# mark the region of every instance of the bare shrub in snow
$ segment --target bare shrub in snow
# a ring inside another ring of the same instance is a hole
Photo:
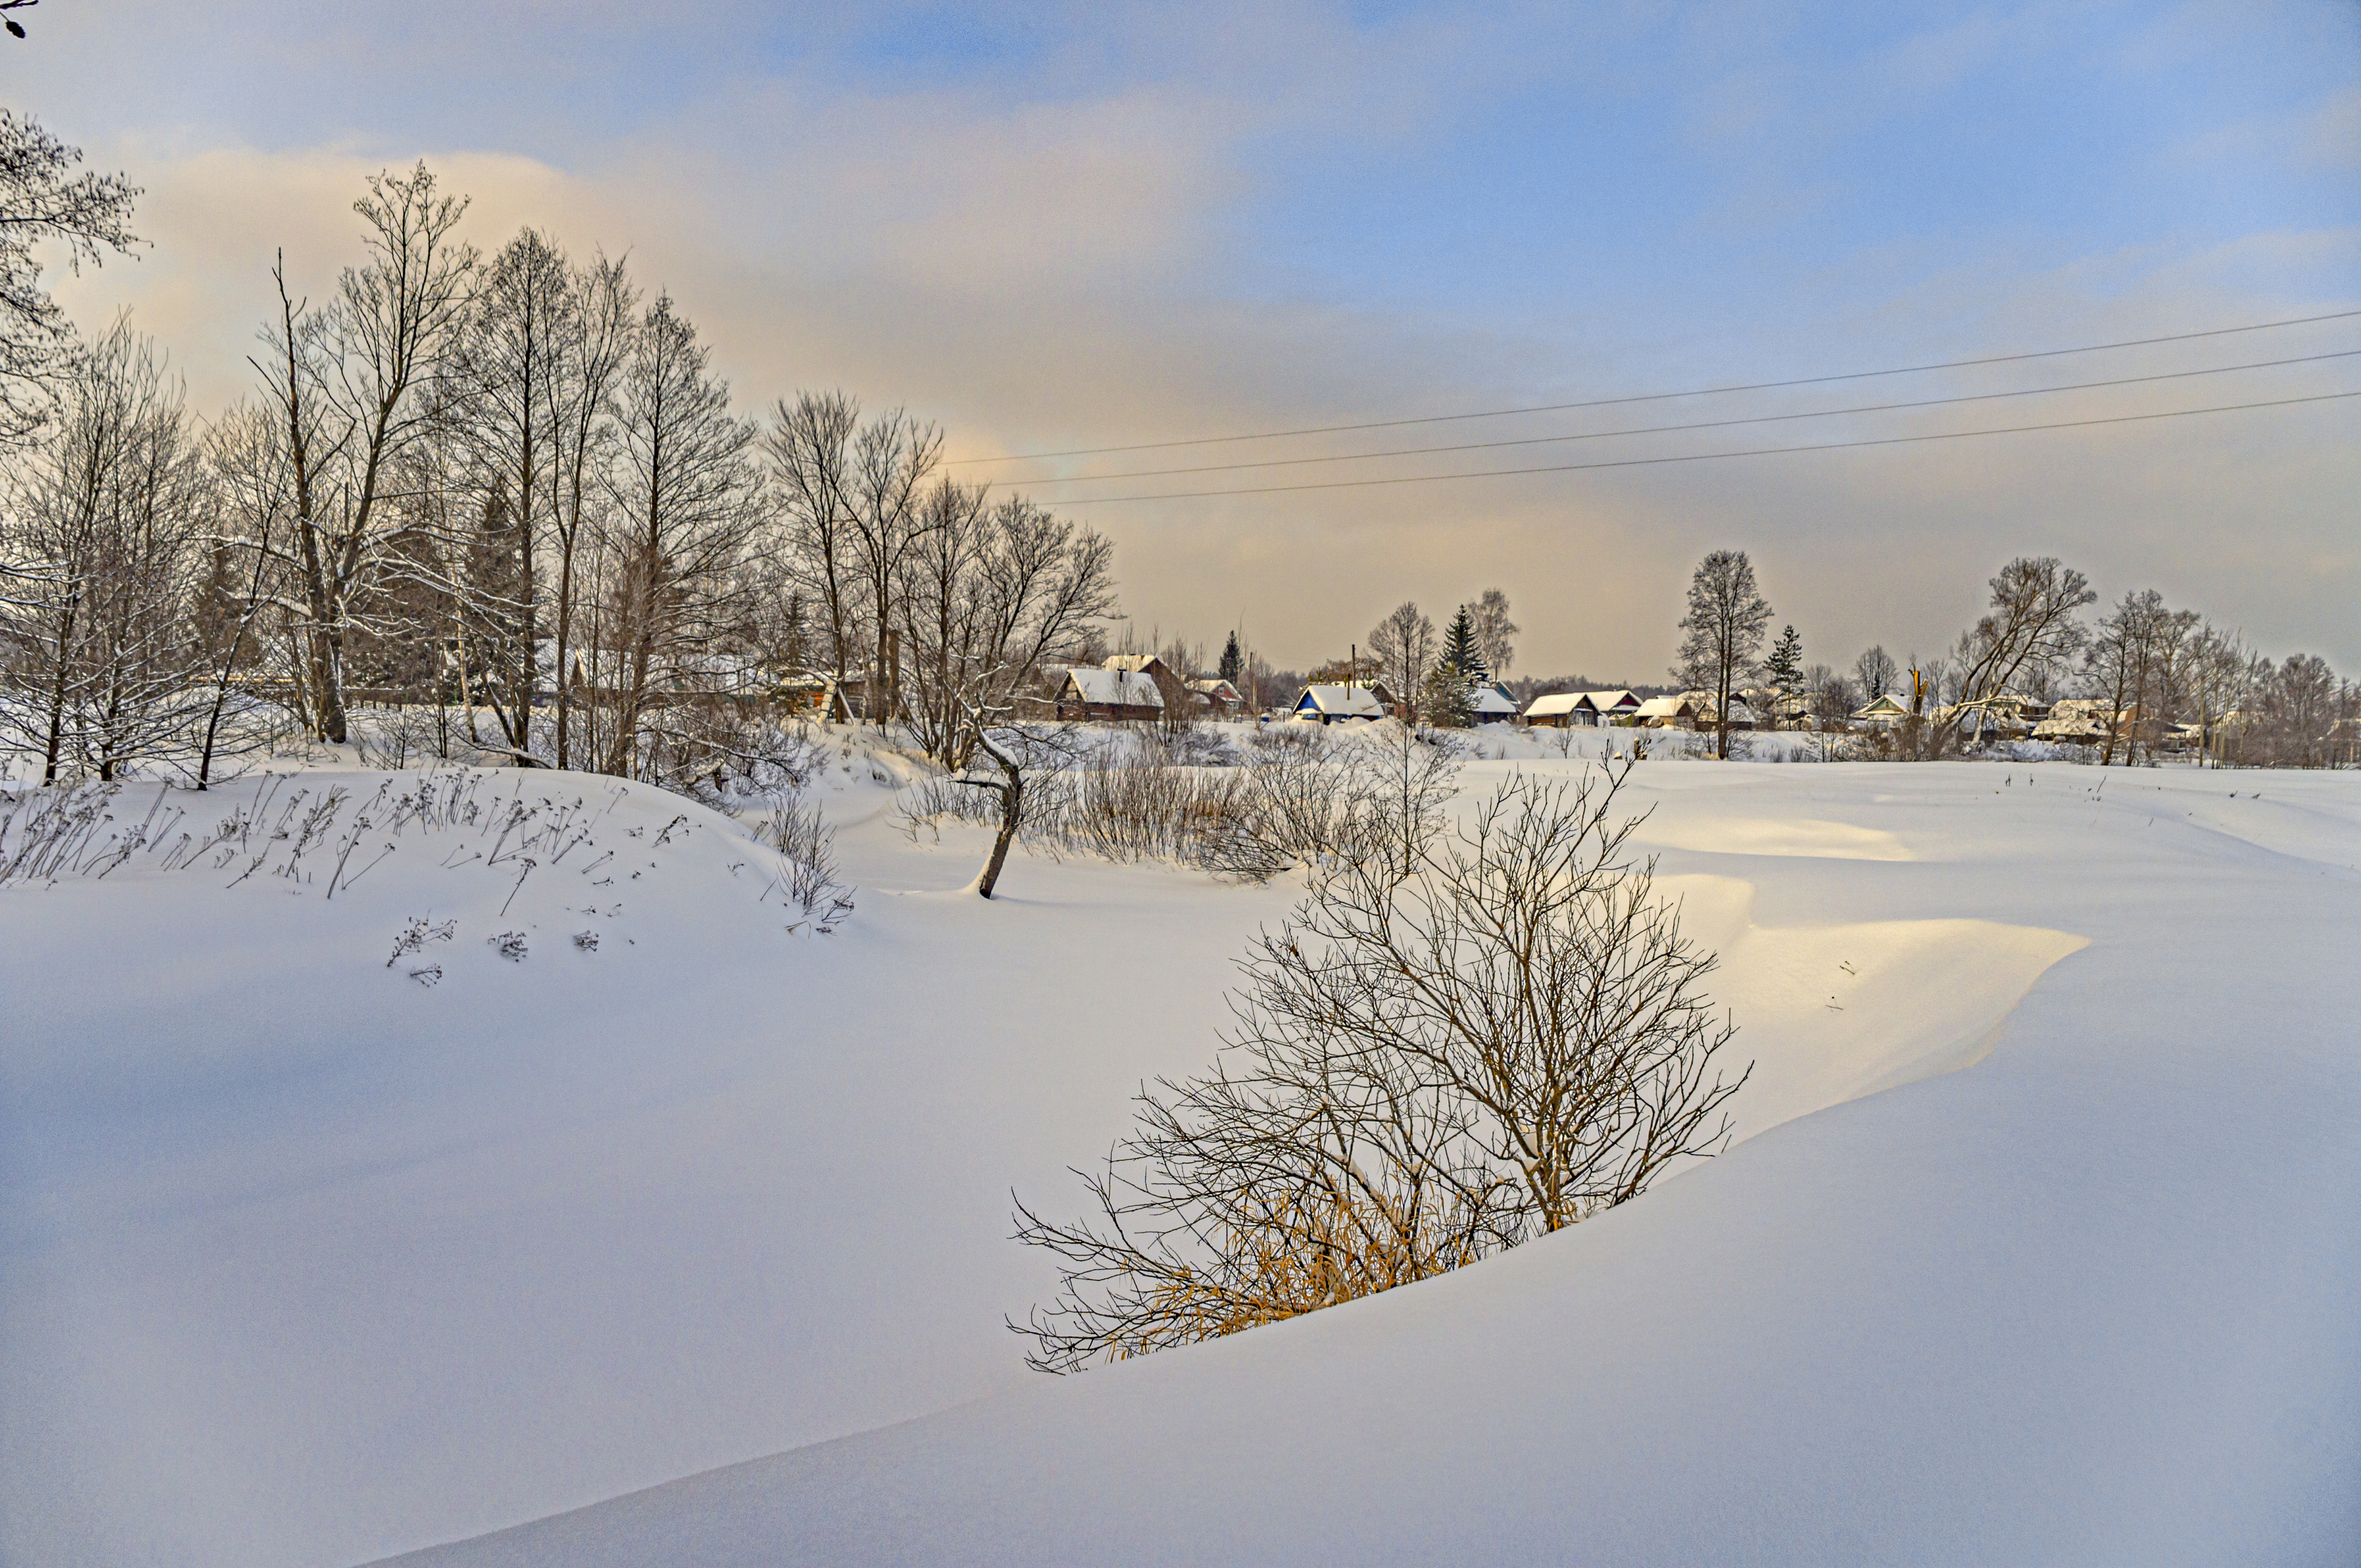
[[[1464,830],[1331,867],[1285,927],[1257,941],[1223,1054],[1210,1073],[1142,1094],[1137,1128],[1087,1180],[1094,1213],[1071,1224],[1049,1221],[1019,1202],[1017,1237],[1062,1259],[1062,1294],[1015,1329],[1034,1340],[1030,1365],[1060,1372],[1246,1329],[1455,1268],[1630,1200],[1673,1160],[1717,1152],[1729,1135],[1725,1105],[1747,1077],[1724,1078],[1719,1058],[1735,1033],[1700,991],[1716,960],[1681,937],[1675,909],[1654,897],[1649,866],[1630,862],[1624,847],[1638,820],[1613,815],[1625,768],[1565,783],[1508,781]]]
[[[488,938],[487,943],[499,957],[512,962],[522,962],[528,955],[528,942],[525,933],[514,930],[497,934]]]
[[[775,804],[770,817],[756,829],[754,838],[780,852],[784,863],[775,884],[792,907],[823,935],[829,931],[853,910],[850,887],[840,879],[833,851],[834,830],[825,824],[818,807],[788,800]]]
[[[1092,855],[1118,862],[1159,859],[1193,865],[1224,877],[1258,883],[1297,868],[1387,854],[1435,827],[1457,771],[1453,755],[1400,729],[1340,741],[1312,726],[1290,726],[1256,736],[1237,767],[1197,767],[1176,761],[1168,736],[1148,736],[1088,751],[1030,726],[994,731],[996,747],[1020,754],[1021,802],[1011,829],[1005,797],[986,801],[970,791],[1003,792],[1004,781],[950,777],[924,781],[903,796],[902,823],[911,834],[946,819],[999,828],[1038,851]]]
[[[450,941],[456,934],[456,920],[434,924],[423,917],[412,917],[396,939],[386,967],[390,969],[400,959],[420,952],[429,942],[443,943]]]

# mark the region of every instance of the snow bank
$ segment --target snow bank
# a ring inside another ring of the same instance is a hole
[[[479,943],[506,892],[486,867],[425,862],[335,896],[170,875],[0,892],[0,1556],[11,1562],[340,1563],[475,1535],[415,1560],[451,1564],[1181,1562],[2346,1563],[2361,1549],[2361,1237],[2360,1069],[2349,1045],[2361,982],[2333,953],[2361,905],[2361,780],[2186,774],[1962,766],[1642,764],[1633,781],[1666,886],[1724,964],[1715,981],[1759,1068],[1738,1104],[1744,1142],[1606,1216],[1463,1273],[1212,1344],[1055,1382],[1028,1376],[999,1320],[1046,1293],[1046,1267],[1005,1241],[1009,1188],[1052,1202],[1122,1125],[1137,1079],[1206,1064],[1235,954],[1290,897],[1155,868],[1014,860],[995,905],[964,894],[983,834],[908,844],[862,761],[842,757],[828,781],[859,913],[832,938],[793,936],[759,899],[730,823],[694,813],[589,953],[569,945],[583,904],[528,880],[508,924],[535,923],[522,963]],[[419,915],[461,922],[438,986],[383,967],[395,933]],[[653,832],[680,803],[634,791],[605,820]],[[1471,765],[1469,797],[1510,768],[1573,769],[1532,758]]]

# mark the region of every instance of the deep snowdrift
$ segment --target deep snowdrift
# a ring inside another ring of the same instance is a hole
[[[1724,955],[1717,985],[1759,1070],[1738,1104],[1744,1143],[1620,1211],[1466,1273],[1211,1345],[1056,1382],[1027,1376],[999,1320],[1045,1293],[1046,1267],[1006,1242],[1008,1188],[1053,1203],[1122,1124],[1138,1079],[1204,1065],[1244,938],[1291,899],[1160,869],[1016,860],[994,905],[965,894],[980,835],[911,846],[878,817],[887,797],[851,758],[830,799],[860,909],[835,937],[789,935],[735,826],[654,793],[626,791],[598,829],[635,846],[687,819],[623,892],[529,877],[504,917],[505,871],[397,855],[336,897],[174,872],[0,894],[0,1558],[16,1563],[340,1563],[616,1499],[423,1556],[451,1563],[1145,1561],[2350,1562],[2361,1545],[2361,1232],[2356,1232],[2361,780],[2040,768],[1642,764],[1633,791],[1692,930]],[[459,922],[431,990],[383,960],[412,916]],[[542,774],[533,789],[601,793],[606,783]],[[484,942],[525,930],[521,962]]]

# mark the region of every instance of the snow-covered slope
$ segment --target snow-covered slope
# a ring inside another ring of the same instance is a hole
[[[341,1563],[611,1500],[421,1555],[437,1564],[887,1562],[2352,1562],[2361,1552],[2361,1161],[2359,779],[2041,768],[1647,764],[1634,776],[1651,841],[1761,1066],[1739,1104],[1745,1142],[1612,1214],[1461,1274],[1210,1345],[1055,1382],[1025,1376],[999,1319],[1046,1292],[1045,1267],[1005,1241],[1008,1188],[1051,1201],[1121,1127],[1137,1079],[1207,1061],[1233,956],[1290,897],[1158,869],[1018,860],[994,905],[965,894],[976,836],[908,844],[859,777],[834,797],[860,910],[835,937],[789,936],[731,824],[643,791],[613,804],[601,834],[687,820],[587,952],[570,943],[583,903],[535,872],[503,918],[498,872],[397,856],[337,898],[166,872],[1,894],[0,1557],[13,1563]],[[382,962],[409,917],[460,921],[432,990]],[[527,929],[522,962],[482,942]]]

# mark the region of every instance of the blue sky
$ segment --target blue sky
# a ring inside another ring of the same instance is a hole
[[[942,419],[962,455],[1434,412],[2140,335],[2361,305],[2361,8],[2348,4],[1935,5],[836,6],[214,6],[46,0],[0,61],[9,99],[148,185],[146,258],[77,280],[64,297],[93,321],[125,302],[175,351],[201,403],[234,396],[270,246],[324,280],[351,258],[350,195],[368,169],[424,156],[474,196],[483,242],[533,221],[577,248],[627,249],[699,320],[752,410],[796,386],[836,384]],[[1520,602],[1529,671],[1647,680],[1664,662],[1686,562],[1721,543],[1748,548],[1815,651],[1841,663],[1865,641],[1935,648],[1971,615],[1982,579],[2016,551],[2064,554],[2111,592],[2156,585],[2284,652],[2301,645],[2361,670],[2355,404],[2296,413],[1880,455],[1082,511],[1115,534],[1139,620],[1211,641],[1242,614],[1280,663],[1326,657],[1404,597],[1439,611],[1498,581]],[[2272,391],[2361,386],[2334,366],[2268,379]],[[2203,363],[2210,348],[2109,361],[2136,369]],[[2303,347],[2361,346],[2352,325],[2312,332]],[[2004,379],[1961,375],[1917,389],[1981,390]]]

